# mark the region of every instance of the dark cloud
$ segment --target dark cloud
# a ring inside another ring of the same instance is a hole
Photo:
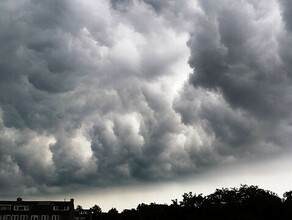
[[[274,152],[285,152],[289,146],[286,134],[291,122],[291,114],[289,110],[292,104],[290,96],[291,86],[290,71],[287,66],[291,56],[285,49],[290,41],[290,36],[281,28],[282,20],[278,2],[250,1],[240,1],[236,2],[228,1],[217,2],[211,1],[200,1],[203,11],[198,17],[188,43],[191,53],[189,62],[194,71],[189,80],[194,88],[185,87],[180,97],[175,104],[175,108],[180,112],[184,123],[191,125],[203,120],[203,127],[215,137],[214,148],[218,155],[229,155],[231,160],[257,155],[257,157]]]
[[[271,15],[267,14],[261,15],[259,9],[248,9],[254,5],[248,3],[233,3],[228,6],[216,9],[212,9],[213,14],[209,15],[209,8],[206,9],[206,14],[202,19],[188,43],[192,51],[192,56],[190,59],[190,65],[196,69],[195,73],[192,77],[192,83],[196,86],[202,86],[209,89],[219,89],[223,94],[225,99],[233,106],[242,108],[260,116],[267,115],[272,118],[271,114],[285,114],[284,110],[290,107],[291,100],[281,100],[281,97],[285,96],[290,89],[290,83],[286,77],[286,73],[279,58],[279,52],[275,40],[279,38],[281,34],[276,30],[268,34],[266,29],[273,25],[277,25],[278,20],[269,21]],[[285,108],[281,107],[282,103],[287,106]]]
[[[179,117],[172,109],[171,100],[173,95],[167,94],[169,83],[165,76],[176,77],[173,66],[185,59],[186,47],[182,48],[180,44],[185,43],[185,37],[179,37],[168,27],[164,27],[164,19],[154,13],[153,9],[146,4],[135,3],[126,11],[113,11],[106,1],[25,1],[20,4],[1,2],[1,49],[0,58],[1,80],[0,84],[1,128],[0,136],[1,144],[1,185],[4,190],[9,189],[8,179],[14,180],[15,194],[20,192],[27,194],[64,190],[67,186],[110,185],[136,181],[164,179],[175,177],[175,169],[185,170],[177,161],[171,166],[173,156],[183,161],[187,155],[182,147],[178,150],[172,147],[169,140],[179,135],[180,129],[175,127],[180,124]],[[141,21],[135,21],[134,17],[137,10],[150,17],[153,26]],[[181,156],[168,154],[174,151],[180,152]]]
[[[174,2],[172,1],[157,1],[147,0],[143,0],[139,2],[142,2],[152,7],[155,11],[159,12],[168,4],[172,4],[169,2]],[[117,10],[125,9],[135,2],[136,1],[130,0],[111,0],[111,5]]]
[[[280,5],[282,10],[283,16],[283,20],[287,29],[290,31],[292,31],[292,5],[291,1],[287,0],[279,0]]]
[[[289,11],[285,1],[281,3],[249,0],[236,2],[224,0],[220,1],[184,1],[129,1],[80,0],[74,1],[41,1],[27,0],[19,3],[4,1],[0,3],[0,111],[0,184],[3,195],[17,188],[11,195],[24,194],[54,193],[90,186],[107,186],[150,181],[171,180],[187,175],[201,172],[213,166],[280,152],[290,143],[291,131],[290,125],[291,53],[288,46],[292,42],[289,31]],[[189,64],[194,71],[186,82],[190,70],[187,61],[190,52]]]

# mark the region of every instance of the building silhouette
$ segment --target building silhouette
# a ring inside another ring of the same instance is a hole
[[[72,199],[69,201],[23,201],[20,197],[15,201],[0,201],[0,220],[75,220],[74,215],[74,200]]]
[[[75,220],[92,220],[92,211],[89,209],[78,209],[80,210],[75,210]]]

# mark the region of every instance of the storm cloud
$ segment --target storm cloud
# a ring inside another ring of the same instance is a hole
[[[236,2],[222,1],[218,4],[214,1],[200,1],[203,12],[196,21],[196,26],[191,33],[188,45],[191,50],[191,56],[188,62],[194,71],[189,80],[196,90],[202,90],[208,93],[218,96],[223,100],[219,103],[207,105],[207,101],[201,101],[199,118],[204,118],[216,137],[222,146],[230,148],[225,152],[229,153],[236,149],[244,153],[258,151],[277,151],[281,148],[289,148],[289,139],[291,116],[290,110],[292,102],[291,98],[290,55],[287,49],[291,43],[290,34],[284,26],[289,23],[288,16],[285,8],[283,9],[279,3],[275,1],[266,2],[262,1],[240,1]],[[185,108],[192,107],[177,104],[185,122],[191,121],[194,116],[189,114]],[[184,91],[185,100],[192,100],[195,96],[189,97],[189,93]]]
[[[292,42],[291,27],[291,4],[287,1],[261,1],[243,0],[234,2],[230,0],[179,1],[83,0],[42,1],[25,0],[21,1],[1,1],[0,6],[0,159],[0,186],[2,195],[40,194],[87,187],[98,187],[170,180],[202,172],[215,166],[253,159],[258,159],[288,152],[291,139],[291,67],[292,53],[289,46]]]

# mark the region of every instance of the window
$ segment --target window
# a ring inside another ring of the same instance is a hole
[[[80,215],[88,215],[88,211],[80,211]]]
[[[57,215],[53,215],[52,218],[52,220],[59,220],[59,216]]]
[[[29,206],[20,205],[18,206],[14,206],[14,210],[17,211],[28,211],[29,210]]]
[[[28,220],[28,215],[21,215],[20,218],[20,220]]]
[[[41,220],[48,220],[49,218],[49,216],[47,215],[42,215],[41,218]]]
[[[38,215],[32,215],[31,218],[31,220],[38,220]]]
[[[18,220],[19,218],[19,216],[17,215],[12,215],[12,220]]]
[[[68,211],[69,210],[69,206],[53,206],[53,210],[56,211]]]
[[[0,215],[0,220],[2,220],[2,215]]]
[[[0,210],[11,210],[11,205],[0,205]]]
[[[9,215],[4,215],[3,218],[3,220],[10,220],[11,218],[11,216]]]

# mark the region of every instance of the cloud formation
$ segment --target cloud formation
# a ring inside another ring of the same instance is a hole
[[[246,152],[252,149],[252,151],[261,149],[266,150],[289,147],[289,139],[291,116],[290,110],[292,102],[291,97],[291,80],[289,67],[291,55],[285,50],[291,42],[290,33],[282,27],[290,21],[285,8],[283,13],[279,2],[273,1],[267,2],[241,1],[237,2],[223,1],[219,4],[214,1],[199,1],[204,13],[197,20],[196,27],[192,32],[188,44],[191,50],[191,56],[189,62],[194,71],[190,78],[190,82],[197,89],[203,89],[221,96],[225,105],[231,112],[225,110],[219,111],[217,106],[212,109],[202,109],[203,118],[206,118],[217,139],[225,146],[242,149]],[[189,120],[187,113],[182,113],[184,120]]]
[[[25,0],[20,2],[2,1],[0,6],[0,79],[0,180],[1,192],[8,195],[49,193],[81,187],[103,186],[169,180],[203,171],[211,166],[281,153],[288,151],[291,134],[290,95],[291,87],[290,66],[292,54],[289,49],[291,42],[291,13],[289,1],[260,1],[244,0],[235,2],[230,0],[214,1],[176,1],[82,0],[43,1]]]

